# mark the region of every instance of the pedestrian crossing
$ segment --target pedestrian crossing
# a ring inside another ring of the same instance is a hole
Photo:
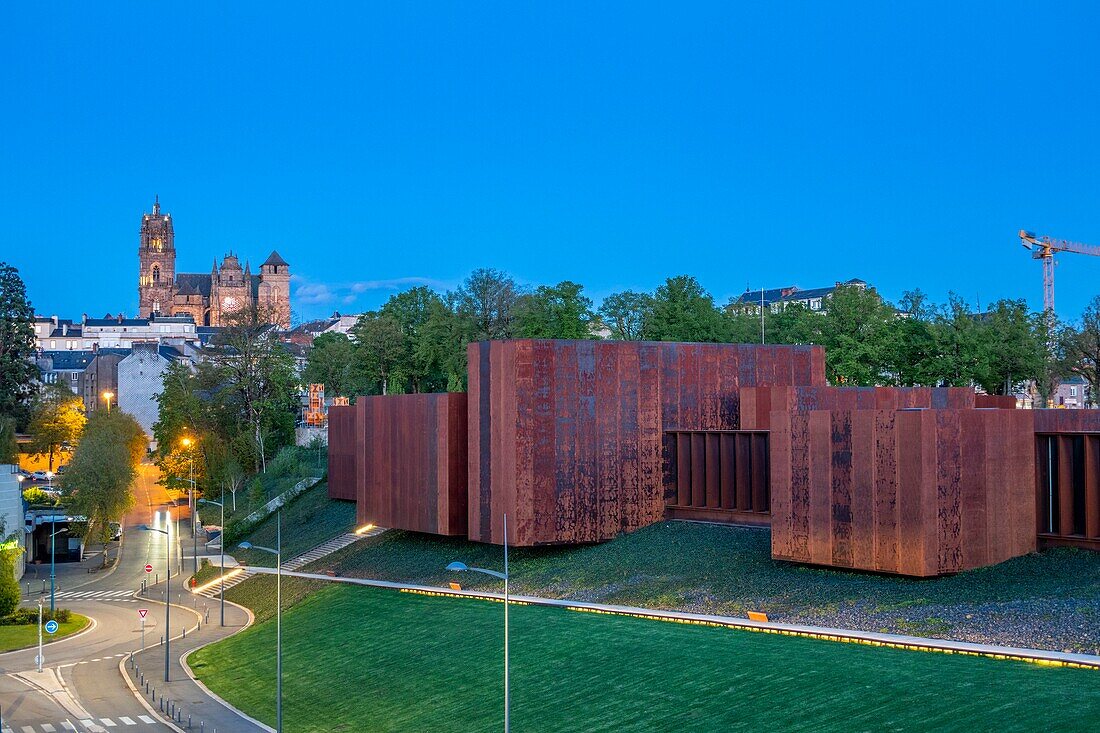
[[[67,731],[71,732],[100,733],[115,728],[137,727],[156,724],[157,720],[147,715],[137,715],[135,716],[118,716],[114,718],[95,718],[81,719],[74,722],[69,720],[54,723],[46,722],[28,725],[20,724],[5,725],[0,729],[0,733],[61,733]]]
[[[62,591],[55,594],[56,599],[77,600],[131,601],[136,601],[133,590],[93,590],[85,591],[76,590],[72,591]]]

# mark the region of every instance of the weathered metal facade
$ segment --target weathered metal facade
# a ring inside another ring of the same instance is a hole
[[[933,576],[993,564],[1036,549],[1033,417],[1025,411],[944,409],[840,410],[771,413],[772,489],[772,556],[779,559],[916,576]]]
[[[444,535],[466,535],[467,480],[466,394],[422,394],[361,398],[352,406],[330,408],[330,433],[329,494],[334,498],[346,498],[353,486],[359,524],[370,522],[381,526]]]
[[[477,541],[502,543],[501,517],[509,514],[509,541],[517,545],[559,544],[602,541],[664,519],[666,506],[677,502],[670,469],[674,460],[665,433],[680,430],[738,430],[740,388],[758,384],[824,384],[824,353],[820,347],[647,342],[517,340],[473,343],[468,346],[470,451],[469,536]]]
[[[468,536],[481,542],[502,543],[502,515],[509,514],[509,542],[518,546],[599,542],[669,517],[771,525],[773,558],[914,576],[945,574],[996,563],[1052,543],[1100,548],[1100,411],[1016,410],[1012,398],[985,397],[963,388],[841,388],[824,385],[824,353],[819,347],[598,341],[515,340],[474,343],[468,346],[469,394],[360,397],[355,406],[330,409],[330,495],[357,499],[359,521],[423,532]]]

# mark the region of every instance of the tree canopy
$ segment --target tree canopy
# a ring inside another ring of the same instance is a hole
[[[0,262],[0,415],[15,418],[20,429],[26,421],[30,399],[34,393],[38,372],[34,364],[35,340],[33,327],[34,311],[27,297],[25,285],[17,270],[6,262]]]

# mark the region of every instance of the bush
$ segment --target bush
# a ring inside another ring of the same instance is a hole
[[[268,473],[280,478],[301,478],[302,467],[298,450],[295,446],[288,446],[281,449],[275,458],[268,466]]]
[[[258,510],[266,503],[267,499],[263,484],[259,477],[256,477],[251,484],[248,495],[249,499],[249,508],[253,511]]]
[[[12,613],[0,617],[0,626],[24,625],[37,624],[38,620],[38,609],[34,607],[16,608]],[[60,608],[52,613],[46,608],[43,612],[43,621],[55,620],[62,624],[71,621],[71,613],[69,609]]]
[[[9,615],[17,608],[20,600],[20,588],[14,576],[14,560],[16,552],[5,550],[0,550],[0,617]]]
[[[33,487],[26,489],[23,493],[23,498],[30,506],[55,506],[59,503],[57,497],[48,493],[40,488]]]

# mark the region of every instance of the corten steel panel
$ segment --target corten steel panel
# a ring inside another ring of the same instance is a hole
[[[500,543],[500,514],[509,511],[510,541],[522,545],[602,541],[662,519],[666,505],[682,500],[676,493],[676,441],[664,441],[664,432],[672,430],[736,430],[740,426],[739,385],[756,383],[759,364],[782,382],[804,377],[816,384],[824,384],[823,371],[814,372],[814,358],[820,347],[766,347],[767,357],[757,360],[761,348],[749,345],[624,342],[520,340],[472,344],[468,347],[471,393],[469,412],[470,478],[469,528],[472,540]],[[698,489],[702,508],[709,506],[705,479]],[[708,499],[712,510],[721,511],[721,491]],[[803,370],[796,368],[796,351],[802,354]]]
[[[356,468],[358,480],[357,515],[360,522],[371,522],[380,526],[444,535],[465,535],[467,530],[467,463],[466,416],[467,394],[421,394],[380,397],[360,397],[354,409],[357,436],[361,436],[356,447]]]
[[[975,407],[980,408],[1009,409],[1016,409],[1017,405],[1017,401],[1015,397],[1011,395],[991,395],[977,394],[975,397]]]
[[[1086,526],[1085,537],[1100,538],[1100,436],[1088,435],[1085,439],[1084,471]]]
[[[773,558],[920,576],[952,573],[1008,559],[1034,550],[1034,441],[1030,417],[1021,411],[904,409],[897,411],[837,410],[771,414]]]
[[[853,566],[852,549],[852,456],[853,450],[851,425],[852,411],[841,411],[831,413],[831,472],[832,484],[830,537],[832,542],[832,564],[848,567]]]
[[[329,411],[328,428],[328,498],[354,501],[356,497],[355,432],[355,408],[351,406],[332,406]]]

